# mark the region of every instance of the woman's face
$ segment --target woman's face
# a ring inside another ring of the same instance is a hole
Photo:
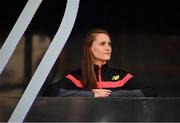
[[[111,46],[111,42],[109,36],[103,33],[98,33],[100,34],[96,34],[95,39],[92,44],[91,49],[94,59],[94,63],[98,65],[101,65],[106,63],[106,61],[110,60],[111,56],[112,49]]]

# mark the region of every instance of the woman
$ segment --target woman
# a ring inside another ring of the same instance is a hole
[[[70,96],[93,97],[124,97],[124,96],[128,97],[155,96],[154,90],[153,89],[149,87],[144,85],[135,79],[132,74],[131,74],[119,69],[113,69],[108,66],[107,63],[110,60],[112,51],[111,44],[110,36],[108,32],[106,30],[102,29],[95,29],[88,32],[85,38],[85,43],[84,41],[81,69],[75,71],[68,74],[61,80],[56,83],[52,86],[48,88],[48,95],[51,96],[64,96],[62,97]]]

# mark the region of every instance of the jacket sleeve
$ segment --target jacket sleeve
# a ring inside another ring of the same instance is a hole
[[[155,89],[147,85],[146,85],[143,83],[137,80],[137,79],[133,77],[124,85],[123,89],[128,90],[141,90],[145,97],[155,97],[156,96],[156,92]]]
[[[94,97],[94,95],[92,91],[91,91],[86,90],[88,91],[84,90],[68,89],[60,89],[60,90],[57,96],[62,97],[70,97],[68,96],[75,97]]]
[[[59,93],[61,88],[66,89],[79,89],[75,86],[77,85],[75,85],[70,81],[72,80],[68,80],[70,79],[64,77],[62,80],[58,81],[53,84],[48,86],[44,91],[45,92],[43,92],[45,96],[58,96]]]
[[[139,90],[120,90],[112,91],[110,95],[110,97],[144,97],[144,95],[142,91],[143,90],[137,89]]]
[[[74,97],[93,97],[94,95],[92,91],[86,90],[82,90],[82,88],[79,88],[74,84],[73,83],[70,79],[66,78],[61,79],[63,80],[58,81],[52,85],[47,88],[46,88],[45,92],[46,90],[45,94],[46,92],[45,96],[52,96],[67,97],[69,96]]]

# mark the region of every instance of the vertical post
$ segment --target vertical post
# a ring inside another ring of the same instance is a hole
[[[25,51],[24,54],[24,70],[25,84],[24,82],[25,88],[28,84],[28,83],[30,80],[32,76],[32,36],[29,32],[26,36],[25,34],[25,42],[24,46],[25,44],[24,48],[25,46],[24,51]]]

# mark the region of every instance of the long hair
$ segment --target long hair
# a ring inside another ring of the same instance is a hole
[[[89,90],[94,89],[97,87],[97,82],[96,84],[97,80],[96,75],[94,70],[93,55],[91,49],[92,44],[95,39],[97,34],[102,33],[106,34],[106,35],[110,36],[108,32],[104,29],[96,28],[98,29],[94,29],[88,32],[87,33],[85,37],[83,48],[82,60],[81,65],[82,70],[81,79],[82,83],[84,88]]]

